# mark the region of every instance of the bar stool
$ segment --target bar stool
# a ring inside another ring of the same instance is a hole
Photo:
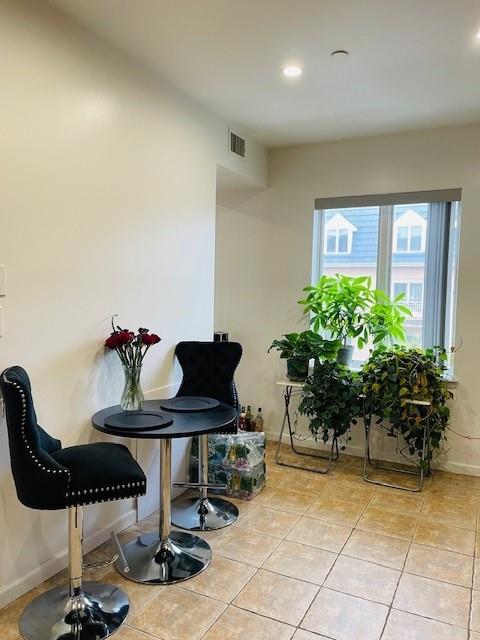
[[[209,397],[228,404],[238,410],[239,404],[234,379],[234,374],[242,355],[242,346],[236,342],[209,342],[186,341],[178,343],[175,352],[182,369],[183,377],[177,396],[202,396]],[[232,503],[222,498],[208,496],[208,488],[225,488],[225,485],[212,485],[208,483],[208,435],[199,436],[198,457],[198,468],[199,478],[197,483],[174,483],[175,487],[199,489],[199,496],[191,498],[185,498],[181,496],[172,503],[172,524],[185,530],[215,530],[232,524],[238,518],[238,508]],[[237,429],[236,425],[227,433],[236,433]]]
[[[0,377],[0,388],[4,398],[12,469],[18,498],[22,504],[33,509],[49,510],[68,509],[68,558],[69,584],[49,590],[36,598],[23,611],[19,623],[20,634],[27,640],[104,640],[120,627],[128,614],[129,604],[127,595],[116,586],[95,582],[83,582],[82,530],[83,505],[144,495],[146,488],[146,477],[125,446],[111,443],[96,443],[62,448],[60,441],[52,437],[38,425],[32,398],[30,381],[23,367],[15,366],[4,370]]]

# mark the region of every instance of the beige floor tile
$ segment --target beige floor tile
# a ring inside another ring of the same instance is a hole
[[[203,640],[247,640],[251,639],[260,640],[290,640],[295,628],[289,625],[257,615],[249,611],[230,606],[220,617],[206,635]]]
[[[322,584],[337,558],[337,554],[327,551],[289,541],[284,541],[280,545],[267,560],[262,567],[264,569],[319,585]]]
[[[236,598],[233,604],[239,607],[291,625],[298,625],[302,619],[318,591],[318,587],[312,584],[266,571],[260,570]]]
[[[353,502],[342,501],[332,496],[325,495],[313,503],[306,515],[309,517],[317,518],[328,522],[332,522],[339,525],[353,527],[357,522],[363,512],[365,506],[362,502],[359,506]]]
[[[283,539],[293,527],[298,520],[300,516],[296,514],[263,507],[262,505],[257,505],[244,516],[238,519],[234,526]]]
[[[261,502],[262,507],[270,508],[301,515],[308,509],[314,500],[314,498],[309,494],[296,491],[273,489]]]
[[[379,640],[389,609],[384,605],[372,602],[324,588],[322,588],[313,603],[303,621],[301,627],[313,632],[338,640]]]
[[[297,630],[293,637],[293,640],[329,640],[326,636],[315,634],[305,630],[299,629],[297,629]]]
[[[379,491],[373,496],[369,506],[404,514],[411,515],[418,515],[422,507],[424,500],[424,498],[418,495],[400,494],[402,495],[395,494],[391,491]]]
[[[417,518],[411,515],[396,513],[372,507],[368,507],[357,525],[357,529],[401,539],[410,540],[413,535]]]
[[[393,603],[393,608],[405,611],[463,628],[468,626],[470,603],[470,590],[463,587],[440,582],[426,578],[403,573]]]
[[[2,640],[17,640],[20,636],[18,626],[18,621],[20,616],[27,605],[35,598],[43,593],[41,589],[35,588],[17,599],[2,609],[0,609],[0,636]]]
[[[228,501],[236,505],[239,512],[239,516],[242,516],[252,509],[259,501],[263,500],[263,497],[267,495],[270,491],[269,489],[265,489],[262,493],[253,500],[247,501],[234,498],[228,496]]]
[[[391,610],[382,639],[383,640],[467,640],[468,633],[467,630],[456,627],[440,622],[421,617],[408,613],[395,610]]]
[[[128,596],[130,603],[129,613],[127,617],[129,623],[135,615],[140,612],[143,607],[149,603],[158,592],[152,586],[132,581],[125,578],[112,567],[109,572],[104,576],[103,581],[108,584],[114,585],[122,589]]]
[[[165,587],[160,587],[159,592],[141,612],[130,621],[129,625],[165,640],[199,640],[213,624],[226,608],[225,604],[207,597],[170,585]]]
[[[206,570],[193,578],[179,583],[179,587],[229,603],[233,600],[256,572],[256,568],[218,555],[214,554],[210,563]]]
[[[324,494],[326,496],[332,497],[345,502],[350,502],[354,503],[359,507],[365,508],[375,494],[375,489],[364,482],[353,482],[340,478],[331,482],[326,488]]]
[[[352,531],[351,527],[344,527],[305,516],[303,516],[293,528],[287,536],[287,539],[318,548],[338,553],[342,548]]]
[[[342,555],[350,556],[362,560],[379,564],[394,569],[402,570],[406,558],[410,543],[405,540],[396,539],[360,530],[355,529],[342,550]]]
[[[384,604],[389,605],[391,604],[400,575],[399,571],[386,567],[345,556],[340,556],[325,582],[325,587]]]
[[[472,557],[448,551],[426,546],[420,545],[413,543],[410,549],[405,566],[406,572],[467,587],[472,587],[473,561]]]
[[[473,631],[480,632],[480,591],[474,591],[472,593],[471,612],[470,627]]]
[[[278,485],[278,489],[283,490],[292,490],[312,494],[315,498],[322,493],[326,488],[330,481],[330,479],[327,475],[323,475],[310,471],[295,470],[295,472],[293,476],[283,478]]]
[[[285,474],[281,467],[277,466],[273,464],[267,464],[265,479],[266,479],[266,487],[269,489],[276,488],[281,481],[285,479]]]
[[[476,631],[471,631],[470,633],[469,640],[480,640],[480,633],[474,632]]]
[[[480,478],[458,474],[454,474],[447,472],[435,471],[432,480],[432,488],[438,488],[440,487],[451,490],[453,492],[468,492],[469,495],[480,496]]]
[[[475,546],[475,532],[470,530],[463,529],[445,524],[434,523],[420,516],[414,538],[416,543],[452,551],[469,555],[473,555]]]
[[[445,499],[441,501],[427,498],[422,511],[422,517],[433,522],[437,522],[441,524],[453,525],[460,528],[476,530],[477,505],[468,505],[460,504],[453,499]]]
[[[230,527],[220,539],[213,547],[213,552],[224,557],[251,565],[259,568],[280,543],[280,539],[246,530],[238,527]]]
[[[134,628],[130,627],[125,624],[115,633],[115,640],[153,640],[153,637],[149,634],[144,633],[144,632]]]
[[[480,559],[476,558],[474,558],[474,566],[473,585],[473,589],[478,590],[480,590]]]

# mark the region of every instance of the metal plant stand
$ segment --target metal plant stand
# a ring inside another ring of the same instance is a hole
[[[338,439],[334,436],[332,439],[331,447],[328,455],[302,452],[295,448],[295,441],[300,442],[305,441],[311,438],[311,434],[300,436],[292,426],[290,412],[290,406],[292,395],[298,395],[303,387],[304,383],[289,381],[280,381],[276,384],[284,387],[284,403],[285,409],[275,455],[275,462],[280,465],[314,472],[323,474],[327,474],[330,470],[334,461],[337,461],[339,457]],[[293,452],[298,455],[317,460],[325,460],[327,464],[325,469],[315,469],[299,464],[282,461],[280,458],[280,449],[283,435],[286,425],[288,428],[290,445]]]
[[[381,465],[372,461],[370,450],[370,440],[372,428],[372,415],[367,416],[364,410],[364,420],[366,443],[363,470],[363,477],[366,482],[391,488],[412,492],[420,492],[423,488],[425,473],[424,468],[420,467],[419,471],[404,469],[400,469],[387,465]],[[378,470],[383,470],[390,471],[401,474],[413,475],[418,477],[418,485],[412,488],[396,484],[373,479],[367,475],[370,468]],[[430,442],[430,433],[429,414],[427,413],[423,430],[422,453],[422,459],[424,460],[425,456],[429,454]],[[407,403],[419,406],[430,407],[431,401],[407,400]]]

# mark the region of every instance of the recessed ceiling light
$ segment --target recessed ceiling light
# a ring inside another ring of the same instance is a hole
[[[349,56],[349,52],[347,50],[339,49],[340,50],[335,50],[331,52],[331,56],[340,58],[343,57],[347,57]]]
[[[292,66],[288,66],[284,67],[282,71],[284,76],[291,77],[296,77],[300,76],[303,72],[302,68],[298,66],[294,65],[290,65]]]
[[[480,32],[479,30],[476,34],[476,38],[480,40]]]

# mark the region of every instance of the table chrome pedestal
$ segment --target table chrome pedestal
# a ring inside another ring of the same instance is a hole
[[[194,531],[201,531],[216,530],[230,525],[238,518],[239,512],[237,506],[231,502],[219,497],[208,497],[208,484],[208,435],[199,437],[198,459],[199,467],[199,483],[188,485],[199,489],[199,495],[192,497],[181,497],[172,502],[172,523],[179,528]]]
[[[206,569],[211,559],[211,550],[207,542],[195,535],[185,532],[171,532],[171,440],[166,438],[160,440],[160,492],[161,496],[159,534],[145,534],[140,536],[135,540],[122,546],[123,559],[121,555],[116,564],[118,571],[127,578],[139,582],[149,584],[168,584],[186,580]]]

